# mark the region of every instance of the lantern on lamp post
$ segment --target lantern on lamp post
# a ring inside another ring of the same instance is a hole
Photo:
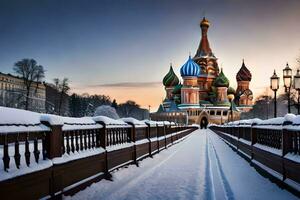
[[[292,70],[289,66],[287,62],[285,69],[284,67],[283,72],[283,78],[285,90],[286,94],[287,92],[288,102],[288,113],[291,113],[290,104],[290,93],[292,82]]]
[[[271,80],[270,84],[270,88],[274,91],[274,118],[278,117],[277,116],[277,102],[276,93],[279,88],[279,77],[277,75],[275,70],[274,69],[274,73],[271,77],[270,80]]]
[[[296,89],[298,93],[298,97],[297,106],[298,116],[300,113],[300,71],[298,68],[296,75],[294,77],[294,89]]]
[[[227,96],[230,103],[230,107],[231,117],[231,121],[233,121],[233,106],[234,94],[228,94]]]

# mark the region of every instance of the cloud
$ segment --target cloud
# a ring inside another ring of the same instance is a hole
[[[153,87],[162,86],[162,82],[120,82],[118,83],[112,83],[102,84],[90,85],[87,87],[105,87],[122,88],[138,88]]]

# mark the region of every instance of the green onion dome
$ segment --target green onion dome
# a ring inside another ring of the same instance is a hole
[[[179,84],[175,86],[172,92],[174,95],[177,94],[181,94],[181,92],[182,84]]]
[[[214,84],[215,87],[229,87],[229,82],[228,78],[224,75],[223,70],[222,68],[221,71],[218,77],[215,79]]]
[[[177,76],[174,72],[172,66],[171,64],[169,72],[167,73],[163,79],[163,85],[167,87],[175,86],[178,85],[179,81],[178,77]]]
[[[234,94],[236,93],[234,88],[233,87],[229,87],[227,91],[228,96],[230,94],[236,95]]]

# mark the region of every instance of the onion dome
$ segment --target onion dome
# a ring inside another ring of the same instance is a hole
[[[209,28],[210,24],[210,23],[204,16],[200,24],[202,26],[208,26]]]
[[[172,66],[173,65],[170,65],[170,69],[168,73],[167,73],[163,79],[163,85],[167,87],[174,86],[178,85],[179,81],[179,80],[177,76],[174,72]]]
[[[252,77],[251,73],[247,68],[244,63],[244,59],[243,61],[242,66],[238,72],[236,76],[236,80],[239,81],[251,81]]]
[[[221,71],[218,77],[215,79],[214,84],[215,87],[227,87],[227,89],[229,85],[229,81],[228,78],[224,75],[223,70],[222,68]]]
[[[229,87],[227,91],[228,96],[230,94],[236,95],[235,94],[236,92],[234,88],[233,87]]]
[[[198,77],[200,74],[200,66],[196,63],[195,63],[191,57],[190,55],[189,58],[186,63],[182,66],[180,70],[181,76],[194,76]]]
[[[172,92],[175,96],[177,94],[181,94],[181,92],[182,84],[179,84],[175,86]]]

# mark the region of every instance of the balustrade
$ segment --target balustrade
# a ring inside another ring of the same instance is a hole
[[[32,160],[38,164],[40,159],[46,159],[46,152],[47,154],[45,140],[46,132],[22,132],[18,133],[0,133],[0,145],[2,152],[2,157],[4,169],[6,171],[8,171],[13,161],[15,165],[18,170],[22,164],[30,167]],[[20,162],[24,159],[24,163]],[[41,158],[41,153],[43,158]]]

